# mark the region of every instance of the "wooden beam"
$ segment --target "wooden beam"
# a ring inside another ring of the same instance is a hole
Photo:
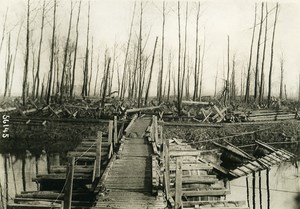
[[[75,157],[70,157],[72,158],[68,158],[68,164],[66,176],[66,181],[64,189],[64,209],[71,209],[72,204],[72,200],[73,184],[74,173],[75,161]]]
[[[207,102],[195,101],[182,101],[182,104],[191,105],[204,105],[202,106],[212,105],[212,103],[211,102]]]
[[[183,201],[183,206],[186,207],[190,207],[198,205],[199,206],[212,206],[212,205],[214,206],[219,204],[223,204],[224,206],[227,205],[232,204],[236,206],[237,207],[243,206],[247,203],[244,201],[232,201],[220,200],[217,200],[213,201]],[[224,207],[224,209],[226,208],[228,207]]]
[[[212,170],[213,168],[214,167],[201,163],[197,163],[187,164],[183,162],[182,169],[183,170]],[[176,169],[176,165],[174,164],[170,164],[170,168],[168,168],[172,171],[175,171]]]
[[[175,209],[181,209],[182,207],[182,161],[181,157],[178,157],[176,160],[176,174],[175,191]]]
[[[154,135],[155,138],[155,142],[157,146],[158,142],[158,127],[157,116],[154,116],[154,128],[155,132],[154,130],[155,137]]]
[[[95,165],[96,163],[95,170],[95,176],[96,178],[100,178],[101,164],[101,155],[102,139],[102,133],[103,132],[99,131],[97,133],[97,139],[96,154],[96,158]]]
[[[128,109],[127,108],[126,113],[137,113],[142,111],[153,110],[158,109],[162,106],[158,105],[160,106],[145,107],[141,108],[136,108]]]
[[[115,148],[118,143],[118,137],[117,122],[117,116],[114,116],[114,133],[113,131],[114,135],[114,146]]]
[[[211,190],[189,191],[185,191],[181,192],[184,193],[181,195],[186,196],[224,196],[230,193],[231,192],[227,189],[219,190],[219,189],[217,190]]]
[[[165,160],[164,158],[165,164],[164,180],[165,184],[165,191],[167,199],[168,201],[170,197],[169,190],[170,192],[170,164],[169,147],[169,141],[168,138],[164,144],[164,145],[163,149],[165,150],[165,156],[164,154]]]
[[[113,131],[113,121],[111,120],[109,121],[108,134],[108,142],[110,145],[108,158],[112,158],[111,157],[113,153],[113,147],[112,149],[113,145],[112,143]]]
[[[199,156],[201,151],[195,150],[170,150],[170,156],[176,156],[174,157],[181,156]]]

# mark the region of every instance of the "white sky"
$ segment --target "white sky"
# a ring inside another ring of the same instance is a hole
[[[206,43],[206,48],[204,64],[204,75],[203,88],[204,94],[212,94],[214,90],[214,78],[218,67],[218,88],[222,87],[223,63],[227,66],[227,35],[230,35],[230,46],[231,60],[234,53],[237,61],[236,68],[237,86],[240,90],[241,70],[247,69],[254,16],[255,1],[250,0],[209,0],[201,2],[201,11],[199,35],[201,46],[205,35]],[[118,0],[102,1],[91,0],[91,34],[94,38],[94,70],[96,66],[97,53],[100,53],[101,77],[103,70],[104,53],[107,46],[112,56],[114,43],[116,43],[117,62],[122,72],[126,44],[128,36],[134,1],[128,0]],[[285,71],[284,82],[287,86],[288,96],[296,96],[298,89],[298,80],[300,61],[300,2],[291,1],[280,1],[280,8],[275,43],[273,84],[275,95],[279,90],[279,66],[280,58],[283,54]],[[143,37],[145,42],[146,38],[150,33],[144,54],[150,56],[152,52],[156,35],[159,38],[151,90],[152,95],[156,95],[156,85],[161,47],[162,13],[162,1],[144,1]],[[165,63],[164,68],[166,73],[169,51],[173,54],[172,70],[176,73],[177,69],[178,41],[177,1],[166,1],[165,53]],[[5,13],[8,7],[7,31],[11,30],[11,50],[14,51],[17,35],[21,23],[25,18],[27,0],[0,0],[0,32],[2,32]],[[25,42],[25,22],[24,22],[20,38],[14,81],[13,93],[18,94],[21,90],[22,73],[24,66]],[[188,30],[188,53],[191,66],[194,66],[195,37],[196,1],[189,1]],[[66,34],[70,8],[70,0],[58,0],[58,31],[61,44],[64,44]],[[41,21],[41,10],[42,0],[31,0],[33,9],[31,21],[31,27],[33,35],[32,41],[37,52],[39,37],[39,29]],[[52,10],[47,13],[41,68],[43,73],[49,70],[49,55],[50,51],[49,42],[51,36]],[[79,57],[83,57],[86,40],[87,8],[88,0],[82,0],[82,6],[80,24]],[[0,75],[2,79],[0,89],[1,95],[4,87],[4,72],[8,33],[0,53]],[[268,44],[265,70],[269,71],[270,44],[273,27],[274,11],[269,16]],[[184,39],[184,29],[186,1],[181,1],[181,14],[182,44]],[[137,38],[140,4],[137,1],[134,30],[134,42]],[[82,58],[77,61],[77,84],[81,84],[82,64]],[[75,23],[77,16],[77,10],[78,0],[75,5],[71,39],[75,40]],[[275,1],[268,1],[269,10],[275,6]],[[260,16],[260,2],[258,2],[258,23]],[[253,50],[256,54],[257,32]],[[49,9],[53,1],[47,0]],[[191,92],[192,88],[193,82],[191,82]],[[255,63],[255,53],[253,59]]]

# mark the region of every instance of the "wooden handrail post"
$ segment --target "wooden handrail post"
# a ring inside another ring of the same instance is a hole
[[[118,137],[117,122],[117,116],[114,116],[114,146],[115,148],[118,143]]]
[[[98,178],[100,177],[101,165],[101,155],[102,139],[102,133],[103,132],[99,131],[97,133],[97,138],[96,153],[96,160],[95,164],[96,162],[95,171],[95,177]]]
[[[182,207],[182,161],[181,157],[177,157],[176,162],[176,174],[175,191],[175,209],[181,209]]]
[[[164,142],[163,133],[163,127],[164,126],[160,125],[160,143],[162,144]]]
[[[152,127],[151,132],[151,140],[154,141],[155,141],[155,137],[154,139],[155,135],[155,117],[153,114],[152,118],[151,129]]]
[[[155,133],[155,137],[154,135],[156,146],[158,143],[158,127],[157,118],[158,117],[154,116],[154,121]]]
[[[165,157],[164,155],[165,159],[165,186],[165,190],[167,199],[169,199],[170,183],[170,165],[169,148],[169,140],[165,140],[167,141],[164,143]]]
[[[113,151],[112,146],[113,146],[112,144],[113,126],[113,121],[111,120],[109,121],[108,134],[108,139],[109,149],[109,153],[108,157],[110,158],[112,155]]]
[[[73,182],[74,175],[75,161],[75,157],[72,157],[68,158],[68,160],[66,175],[66,182],[64,190],[64,209],[71,209],[72,202],[72,198]]]

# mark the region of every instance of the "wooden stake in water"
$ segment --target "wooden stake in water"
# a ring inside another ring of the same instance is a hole
[[[7,163],[8,157],[6,154],[4,158],[4,162],[5,178],[5,193],[6,205],[8,202],[8,191],[9,193],[8,188],[9,190],[8,181],[8,168]]]
[[[255,189],[255,182],[256,178],[255,173],[254,171],[252,174],[253,177],[252,184],[253,189],[252,187],[253,191],[253,198],[252,196],[253,200],[253,209],[257,208],[256,207],[256,203],[255,198],[256,198]]]
[[[261,172],[260,170],[258,174],[259,176],[259,197],[260,205],[260,209],[262,209],[262,187],[261,176]]]
[[[175,192],[175,209],[179,209],[182,208],[182,161],[181,157],[178,157],[176,160],[176,175]]]
[[[267,209],[270,209],[270,193],[269,178],[269,169],[266,169],[266,180],[267,194]]]
[[[72,198],[73,182],[74,175],[75,161],[75,157],[70,157],[72,158],[68,158],[68,163],[66,175],[66,181],[64,191],[64,209],[71,209],[72,202]]]
[[[247,194],[247,206],[250,207],[249,193],[249,183],[248,176],[246,176],[246,184],[247,192],[246,190]]]
[[[25,173],[26,162],[25,155],[22,159],[22,177],[23,191],[26,191],[26,171]]]

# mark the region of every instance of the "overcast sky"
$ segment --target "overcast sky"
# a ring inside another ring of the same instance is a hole
[[[254,16],[255,2],[251,0],[212,0],[210,1],[201,1],[201,9],[199,39],[201,46],[203,46],[205,36],[205,45],[203,94],[211,94],[214,90],[214,78],[218,68],[218,85],[219,91],[222,85],[224,66],[227,66],[227,34],[230,38],[230,60],[235,54],[236,64],[237,90],[240,89],[241,74],[242,70],[246,69],[248,64],[251,39]],[[114,44],[116,44],[116,64],[122,72],[123,67],[126,44],[128,38],[131,18],[133,13],[134,1],[124,0],[97,1],[91,0],[91,36],[94,40],[94,59],[97,60],[98,54],[100,58],[100,65],[103,66],[105,50],[107,47],[112,57]],[[291,1],[279,1],[280,5],[278,24],[276,29],[275,42],[273,87],[276,94],[279,90],[280,60],[283,56],[284,64],[284,82],[287,86],[288,96],[297,96],[300,59],[300,2]],[[143,34],[143,40],[147,43],[144,54],[150,56],[153,49],[156,36],[159,36],[156,60],[154,68],[154,77],[151,92],[155,95],[156,89],[157,74],[159,67],[159,60],[161,48],[162,12],[162,1],[144,1]],[[27,0],[0,0],[0,30],[2,35],[3,24],[6,11],[8,11],[6,32],[11,31],[11,47],[13,52],[14,50],[20,25],[25,20]],[[177,2],[173,1],[166,1],[165,56],[165,62],[164,69],[167,69],[168,57],[171,51],[173,59],[172,70],[176,74],[178,50],[178,35]],[[82,6],[80,23],[79,52],[76,81],[79,86],[82,82],[82,59],[86,42],[87,9],[88,1],[84,0]],[[197,3],[193,1],[188,1],[188,35],[187,35],[189,62],[193,67],[195,49],[195,26]],[[21,89],[22,74],[24,67],[25,41],[26,35],[24,22],[21,32],[15,71],[13,92],[17,94]],[[49,42],[51,36],[52,12],[51,6],[54,1],[47,0],[49,10],[46,17],[45,38],[43,44],[42,65],[42,74],[49,70],[49,55],[50,51]],[[33,35],[31,41],[36,51],[38,46],[39,32],[41,21],[41,10],[42,0],[31,0],[31,31]],[[60,38],[61,45],[63,44],[67,33],[67,27],[70,10],[70,0],[58,0],[58,34]],[[273,28],[274,10],[269,15],[269,23],[267,53],[265,70],[269,71],[270,45]],[[8,34],[6,34],[0,54],[0,76],[4,79],[4,71]],[[140,2],[137,2],[134,25],[134,31],[133,42],[137,39],[139,27]],[[184,36],[185,10],[187,1],[181,1],[181,14],[182,44]],[[75,21],[77,16],[78,0],[75,4],[71,39],[75,40]],[[271,10],[275,5],[275,1],[268,1],[268,9]],[[259,22],[261,2],[257,2],[258,16],[257,16]],[[256,33],[254,52],[256,53],[258,27]],[[1,82],[0,90],[2,95],[5,82]],[[96,68],[96,61],[93,67]]]

